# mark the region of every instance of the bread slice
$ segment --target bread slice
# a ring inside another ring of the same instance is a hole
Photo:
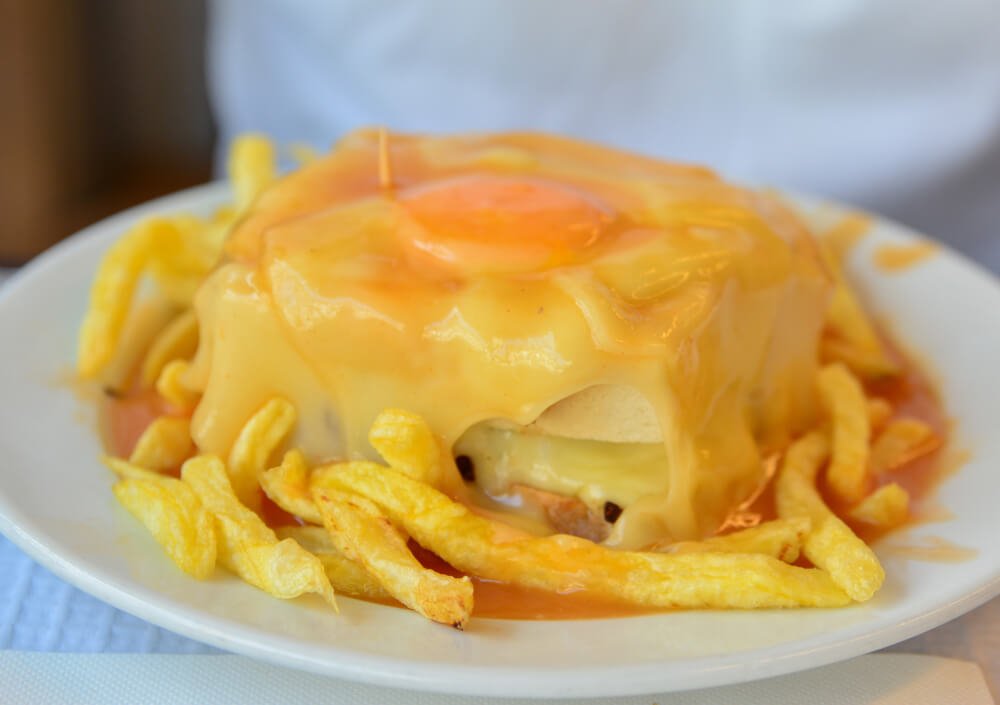
[[[631,386],[612,384],[601,384],[588,387],[558,402],[547,409],[527,428],[533,431],[554,436],[619,443],[663,443],[662,433],[653,406],[639,390]]]

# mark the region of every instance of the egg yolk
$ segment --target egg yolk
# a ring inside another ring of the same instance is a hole
[[[466,176],[425,185],[399,194],[399,200],[420,227],[401,230],[404,243],[421,255],[433,257],[440,264],[479,270],[518,271],[548,268],[569,262],[598,240],[613,216],[611,209],[594,196],[546,180],[488,176]]]

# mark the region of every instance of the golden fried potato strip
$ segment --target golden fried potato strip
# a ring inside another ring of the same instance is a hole
[[[381,511],[368,499],[332,488],[317,487],[313,491],[313,497],[322,515],[325,526],[334,544],[342,554],[364,566],[395,599],[432,621],[463,629],[470,618],[473,605],[473,585],[468,577],[457,578],[441,574],[422,566],[409,550],[406,539]]]
[[[156,227],[154,221],[144,221],[135,226],[112,246],[104,256],[92,284],[89,306],[80,331],[78,342],[77,369],[82,378],[93,378],[112,357],[120,337],[120,333],[130,309],[135,291],[147,262],[156,246],[154,238]]]
[[[275,533],[281,539],[293,539],[308,552],[316,556],[324,566],[328,578],[335,592],[377,601],[388,601],[393,599],[389,592],[360,564],[349,559],[336,549],[325,528],[318,526],[288,526],[275,528]]]
[[[778,515],[782,518],[809,517],[812,526],[804,543],[803,552],[812,563],[825,571],[855,601],[869,600],[884,582],[884,571],[873,551],[859,538],[826,506],[816,487],[816,478],[820,467],[829,454],[829,443],[824,434],[817,431],[804,436],[790,446],[783,459],[775,484],[775,498]]]
[[[114,495],[127,510],[143,523],[172,560],[180,569],[198,579],[204,579],[214,571],[217,553],[217,542],[212,515],[204,509],[195,493],[179,480],[149,472],[123,462],[115,468],[125,477],[113,486]]]
[[[296,448],[285,453],[280,465],[265,471],[260,478],[260,485],[270,499],[276,503],[281,509],[319,527],[323,524],[322,517],[311,496],[309,486],[309,468],[303,454]]]
[[[200,394],[186,385],[184,381],[190,366],[187,360],[173,360],[163,367],[155,385],[157,393],[162,397],[172,406],[183,411],[190,411],[197,405]]]
[[[140,383],[145,388],[152,387],[167,364],[174,359],[190,359],[194,354],[198,344],[198,328],[197,319],[193,310],[186,310],[175,317],[155,338],[143,360],[140,375]]]
[[[868,397],[868,407],[869,425],[872,432],[880,431],[889,421],[893,413],[893,407],[886,399],[879,397]]]
[[[218,259],[223,238],[208,236],[209,227],[203,220],[190,216],[151,217],[137,224],[109,249],[102,260],[91,289],[88,309],[79,335],[77,365],[79,374],[84,378],[94,378],[112,358],[121,338],[122,330],[134,300],[141,279],[147,271],[157,280],[163,296],[181,306],[189,306],[196,288]]]
[[[248,583],[280,599],[290,599],[309,592],[318,594],[336,609],[336,604],[332,587],[320,559],[306,551],[293,539],[279,540],[273,530],[266,526],[259,516],[239,502],[233,490],[225,465],[216,456],[198,456],[187,461],[182,467],[181,480],[191,487],[207,510],[214,516],[219,543],[218,554],[221,563]]]
[[[292,449],[285,454],[281,464],[262,473],[260,480],[261,487],[272,501],[285,511],[319,527],[324,526],[322,516],[312,497],[310,487],[310,470],[303,454],[297,449]],[[367,461],[349,461],[362,471],[367,467],[379,468],[383,466]]]
[[[871,469],[874,474],[879,475],[892,471],[940,447],[942,440],[929,425],[922,421],[909,418],[892,420],[876,438],[871,449]]]
[[[718,552],[725,553],[756,553],[768,555],[787,563],[794,563],[799,557],[803,543],[811,527],[810,518],[802,516],[765,522],[755,527],[744,529],[720,536],[711,537],[702,541],[688,541],[662,544],[654,546],[652,550],[673,554]]]
[[[827,336],[820,341],[820,358],[824,364],[843,363],[855,374],[864,379],[874,380],[898,374],[899,370],[898,366],[882,352],[869,351],[858,347],[847,341]]]
[[[898,368],[886,352],[863,307],[853,291],[845,275],[839,258],[827,241],[818,240],[819,248],[825,263],[834,281],[834,291],[827,309],[826,320],[827,329],[834,337],[824,339],[821,345],[822,358],[828,362],[844,362],[857,374],[867,378],[875,378],[898,373]]]
[[[561,593],[584,590],[599,596],[648,607],[713,607],[754,608],[792,606],[837,606],[850,602],[846,594],[822,571],[791,566],[769,556],[713,553],[671,555],[649,552],[616,551],[573,536],[561,535],[504,540],[510,528],[477,516],[439,491],[391,468],[361,468],[348,464],[319,467],[313,473],[313,486],[335,486],[370,499],[420,544],[466,574]]]
[[[228,167],[229,176],[234,189],[235,209],[239,212],[245,211],[262,192],[274,182],[277,174],[275,150],[270,140],[260,134],[246,134],[237,137],[230,148]]]
[[[121,478],[126,479],[149,480],[154,481],[160,478],[167,477],[160,472],[142,467],[125,459],[106,455],[102,455],[101,460],[108,468]]]
[[[231,229],[237,218],[238,214],[234,206],[230,205],[222,205],[216,209],[207,224],[206,238],[215,248],[221,254],[226,239]]]
[[[130,463],[157,471],[164,471],[179,468],[183,462],[193,454],[195,447],[190,434],[190,422],[188,418],[163,416],[154,420],[140,436],[129,458]]]
[[[891,483],[881,487],[871,494],[850,510],[849,515],[853,520],[884,529],[894,528],[905,522],[909,514],[909,495],[903,487],[896,483]]]
[[[437,439],[423,418],[415,413],[399,409],[386,409],[377,416],[369,432],[368,439],[372,446],[390,466],[418,480],[436,484],[441,455]]]
[[[156,220],[158,229],[155,235],[158,247],[156,255],[150,258],[147,264],[150,273],[159,286],[162,294],[181,307],[190,307],[198,287],[217,262],[221,251],[221,241],[213,232],[213,224],[201,218],[182,214]]]
[[[817,383],[821,402],[831,422],[832,447],[832,458],[827,473],[827,480],[831,489],[839,499],[849,502],[859,501],[866,493],[870,430],[867,399],[857,378],[841,363],[834,363],[823,368],[819,373]]]
[[[228,467],[233,487],[241,502],[249,507],[256,509],[259,505],[259,478],[270,466],[271,459],[292,429],[296,420],[296,411],[294,406],[286,400],[279,398],[273,398],[264,404],[247,422],[241,430],[229,454]]]
[[[177,315],[177,309],[173,304],[156,297],[147,297],[134,303],[127,315],[112,356],[100,369],[93,379],[107,392],[123,392],[130,387],[135,371],[142,363],[148,351],[165,326]]]

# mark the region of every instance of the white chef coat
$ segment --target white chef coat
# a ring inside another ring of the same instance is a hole
[[[886,214],[946,241],[1000,272],[1000,3],[995,0],[729,0],[412,0],[406,3],[353,0],[214,0],[210,14],[209,77],[222,145],[242,130],[265,131],[282,142],[306,142],[325,147],[352,127],[377,124],[404,131],[454,132],[517,129],[557,131],[667,158],[709,164],[729,178],[832,197]]]

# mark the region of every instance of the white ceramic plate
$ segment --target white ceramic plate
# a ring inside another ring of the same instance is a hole
[[[210,185],[156,201],[95,225],[45,254],[8,283],[0,295],[0,529],[24,550],[67,581],[116,606],[166,628],[219,647],[296,668],[389,686],[467,694],[550,697],[627,695],[687,689],[745,681],[822,665],[883,647],[936,626],[980,604],[1000,591],[1000,432],[1000,376],[995,372],[1000,351],[1000,288],[991,276],[946,250],[904,273],[886,275],[870,266],[872,248],[880,244],[912,242],[916,235],[882,221],[854,252],[852,266],[864,292],[906,342],[930,360],[951,413],[958,421],[958,442],[972,452],[971,460],[941,487],[938,500],[954,514],[953,520],[914,528],[894,541],[940,538],[977,551],[976,558],[953,563],[908,561],[881,548],[889,579],[877,597],[866,605],[836,610],[694,611],[605,620],[530,622],[475,619],[465,634],[429,623],[413,613],[343,598],[340,617],[309,597],[284,603],[226,576],[200,583],[176,571],[143,528],[112,500],[110,475],[98,462],[99,445],[92,424],[81,418],[81,405],[65,385],[90,280],[102,252],[134,220],[149,213],[182,210],[205,212],[228,196],[224,186]]]

